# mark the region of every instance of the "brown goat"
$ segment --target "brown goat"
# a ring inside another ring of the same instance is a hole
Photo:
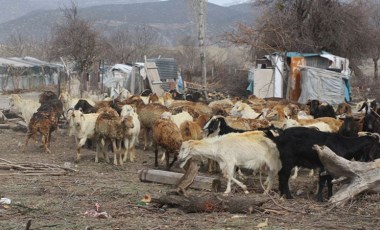
[[[101,149],[105,158],[108,163],[109,161],[108,156],[105,152],[105,147],[108,146],[108,142],[111,142],[114,155],[114,165],[117,165],[117,154],[119,154],[119,161],[121,166],[123,163],[123,157],[121,151],[120,153],[121,147],[121,142],[125,136],[128,129],[133,127],[133,120],[131,116],[119,117],[116,111],[111,108],[104,108],[100,113],[96,121],[95,128],[96,139],[99,147],[101,143]],[[96,163],[98,160],[98,155],[99,149],[97,149],[96,158]]]
[[[144,150],[147,150],[148,146],[150,146],[150,143],[148,143],[149,135],[155,122],[159,119],[162,113],[169,111],[166,107],[160,104],[156,103],[149,104],[145,104],[142,99],[138,96],[135,95],[124,101],[127,105],[128,104],[134,105],[136,109],[136,113],[138,114],[141,125],[141,128],[144,135]]]
[[[41,140],[44,147],[46,153],[51,153],[50,148],[49,150],[51,135],[51,133],[58,128],[58,113],[54,111],[53,112],[43,111],[39,111],[35,113],[34,113],[29,123],[27,136],[24,147],[22,152],[25,152],[29,139],[39,133],[43,136]]]
[[[183,140],[179,129],[175,123],[169,119],[163,119],[159,118],[154,124],[153,129],[153,138],[155,153],[155,167],[158,167],[158,146],[162,147],[165,151],[166,165],[167,170],[169,170],[177,159],[178,154]],[[169,155],[173,154],[173,160],[169,165]]]

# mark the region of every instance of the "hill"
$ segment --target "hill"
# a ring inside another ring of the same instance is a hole
[[[88,7],[79,8],[79,15],[83,18],[92,22],[95,28],[107,35],[120,28],[131,28],[137,25],[146,25],[151,27],[158,32],[163,39],[169,45],[173,45],[182,37],[192,34],[195,28],[194,21],[191,16],[191,12],[185,1],[172,0],[170,1],[160,1],[140,3],[122,4],[116,4],[117,1],[112,1],[112,4],[102,5],[96,5]],[[36,38],[43,38],[49,36],[52,27],[62,19],[62,11],[58,9],[38,9],[15,19],[4,22],[0,24],[0,42],[5,40],[13,33],[18,32]],[[229,7],[224,7],[209,3],[207,5],[207,33],[209,37],[214,37],[233,28],[239,22],[252,22],[256,14],[248,3]],[[101,1],[92,1],[93,4]],[[21,3],[24,0],[17,0]],[[35,1],[45,1],[43,0],[32,0]]]

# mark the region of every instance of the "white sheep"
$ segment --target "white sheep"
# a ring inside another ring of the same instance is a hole
[[[189,159],[194,156],[199,156],[209,158],[218,162],[221,170],[224,176],[227,177],[227,187],[224,193],[227,194],[231,192],[231,181],[233,181],[243,189],[246,194],[248,193],[246,185],[234,178],[235,171],[236,167],[247,168],[257,170],[266,165],[269,169],[267,182],[266,192],[272,188],[274,179],[281,167],[281,162],[279,158],[279,152],[275,143],[265,136],[264,132],[258,131],[250,131],[252,132],[238,133],[232,133],[221,136],[199,140],[192,140],[183,142],[179,154],[179,158],[182,163],[181,166],[182,168]]]
[[[135,147],[137,143],[138,145],[138,139],[141,127],[139,119],[137,114],[131,105],[124,105],[122,108],[120,116],[121,115],[122,117],[127,116],[131,116],[133,119],[133,123],[134,127],[129,129],[128,130],[124,139],[125,152],[124,154],[123,161],[126,162],[128,157],[128,153],[130,156],[130,160],[132,163],[135,159]]]
[[[29,99],[25,99],[20,96],[21,95],[16,94],[12,94],[9,99],[9,104],[11,109],[21,113],[21,116],[24,120],[27,127],[33,115],[37,110],[40,106],[40,103],[37,101]]]

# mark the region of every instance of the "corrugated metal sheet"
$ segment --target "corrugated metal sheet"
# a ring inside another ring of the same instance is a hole
[[[305,57],[306,62],[306,66],[308,66],[317,68],[326,69],[329,67],[329,60],[326,58],[319,56],[308,56],[310,57]]]
[[[176,60],[173,58],[159,58],[157,59],[150,59],[146,60],[149,62],[153,62],[156,64],[160,78],[163,81],[169,79],[178,79],[178,66]]]

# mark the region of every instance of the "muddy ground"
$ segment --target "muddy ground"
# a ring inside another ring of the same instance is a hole
[[[12,200],[11,205],[0,205],[0,229],[25,229],[27,222],[31,220],[31,229],[258,229],[257,225],[268,219],[268,226],[261,229],[380,229],[380,194],[364,194],[354,199],[344,207],[333,207],[327,203],[316,203],[313,193],[316,189],[316,176],[309,178],[307,170],[301,170],[300,175],[296,180],[291,182],[291,186],[295,199],[291,200],[280,199],[277,194],[277,183],[270,199],[261,207],[271,212],[256,212],[252,214],[234,214],[225,212],[217,213],[186,213],[179,209],[167,207],[155,208],[153,204],[145,204],[140,201],[146,193],[158,197],[174,187],[153,183],[144,183],[139,181],[138,170],[148,168],[153,168],[154,154],[152,150],[144,151],[138,145],[136,162],[128,162],[122,166],[115,166],[102,161],[98,163],[94,162],[95,151],[88,149],[83,149],[81,162],[74,163],[75,151],[74,140],[66,135],[65,130],[54,132],[51,147],[52,154],[45,154],[39,143],[31,142],[27,149],[27,153],[22,153],[21,148],[25,139],[25,133],[21,131],[14,131],[10,129],[0,129],[0,164],[5,161],[1,159],[15,163],[26,162],[30,163],[34,162],[70,166],[77,170],[61,176],[43,175],[27,175],[18,170],[0,170],[0,198],[6,197]],[[248,197],[263,192],[260,185],[258,176],[254,177],[250,176],[247,182],[250,194],[245,195],[241,189],[233,185],[233,191],[231,196]],[[88,210],[94,209],[97,202],[100,206],[100,211],[104,211],[112,217],[108,219],[91,217],[84,214]],[[190,189],[189,194],[194,195],[201,195],[209,192]],[[202,168],[201,175],[219,177],[219,174],[209,175]],[[172,171],[183,172],[176,165]],[[335,192],[340,186],[334,186]],[[222,179],[222,187],[226,181]],[[162,164],[160,168],[165,169]]]

